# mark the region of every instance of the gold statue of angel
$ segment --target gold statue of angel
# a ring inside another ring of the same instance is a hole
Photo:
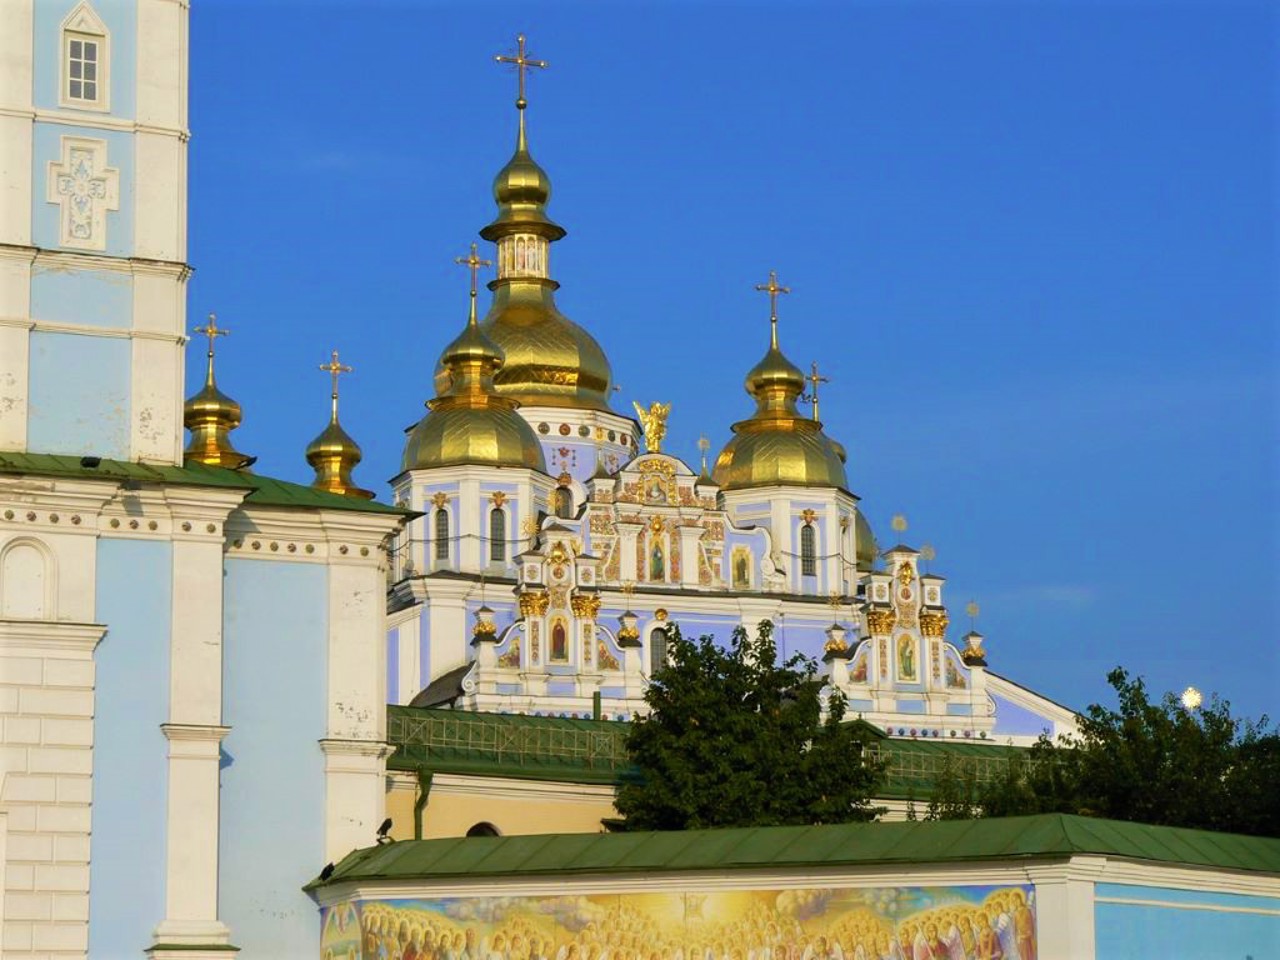
[[[650,404],[647,410],[639,402],[633,401],[633,405],[643,429],[647,453],[659,453],[661,444],[666,434],[666,421],[670,411],[670,403],[664,404],[656,401]]]

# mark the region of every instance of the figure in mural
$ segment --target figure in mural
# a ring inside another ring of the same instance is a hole
[[[915,643],[914,638],[904,634],[898,639],[898,658],[900,679],[907,681],[918,681]]]
[[[665,580],[665,559],[661,540],[655,536],[652,543],[649,568],[649,580],[656,582],[661,582]]]
[[[751,582],[750,573],[751,555],[749,549],[740,546],[733,549],[733,565],[732,578],[733,586],[737,589],[749,589]]]
[[[1034,905],[1030,887],[913,887],[764,891],[720,893],[592,895],[530,898],[456,898],[436,900],[391,900],[360,903],[358,920],[350,902],[325,909],[321,955],[325,960],[358,957],[362,960],[815,960],[1036,960]],[[350,910],[353,920],[341,931],[333,912]]]
[[[567,636],[567,631],[563,621],[557,621],[552,625],[550,657],[552,661],[563,662],[568,661]],[[482,960],[474,956],[459,958],[457,960]]]

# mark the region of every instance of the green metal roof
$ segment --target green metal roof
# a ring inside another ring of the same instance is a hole
[[[1280,874],[1280,840],[1054,814],[1000,819],[626,833],[573,834],[402,841],[353,852],[341,861],[327,881],[313,880],[308,889],[355,881],[473,879],[477,877],[638,873],[828,867],[1056,859],[1088,854],[1154,862]]]
[[[342,496],[303,485],[242,471],[193,462],[180,466],[136,463],[103,458],[97,467],[84,466],[80,456],[4,452],[0,454],[0,474],[26,474],[44,476],[227,488],[248,490],[247,503],[263,506],[341,510],[368,513],[409,515],[407,510],[372,501]]]

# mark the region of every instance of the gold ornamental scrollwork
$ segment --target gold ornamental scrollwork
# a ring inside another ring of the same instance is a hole
[[[447,504],[449,500],[448,494],[442,491],[435,493],[432,497],[432,504],[438,509],[443,509]]]
[[[549,607],[550,597],[546,592],[541,591],[520,593],[518,601],[520,613],[523,618],[534,616],[539,617],[545,615]]]
[[[949,616],[945,610],[927,610],[922,612],[919,617],[920,628],[923,635],[932,638],[942,638],[949,624]]]
[[[899,564],[896,573],[897,577],[901,586],[905,587],[909,586],[914,577],[914,570],[909,562],[904,561]]]
[[[571,608],[574,616],[580,619],[593,619],[597,618],[601,605],[601,599],[598,595],[590,594],[575,594],[571,599]]]
[[[896,618],[894,612],[890,609],[873,609],[867,612],[868,631],[874,635],[886,635],[890,633],[895,623]]]
[[[502,491],[494,491],[491,496],[491,501],[495,507],[500,508],[505,504],[508,495]]]

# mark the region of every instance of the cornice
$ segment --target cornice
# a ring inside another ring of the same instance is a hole
[[[106,633],[107,625],[78,622],[41,620],[20,620],[0,619],[0,648],[10,649],[39,647],[39,653],[51,650],[62,650],[85,654],[91,653]]]

